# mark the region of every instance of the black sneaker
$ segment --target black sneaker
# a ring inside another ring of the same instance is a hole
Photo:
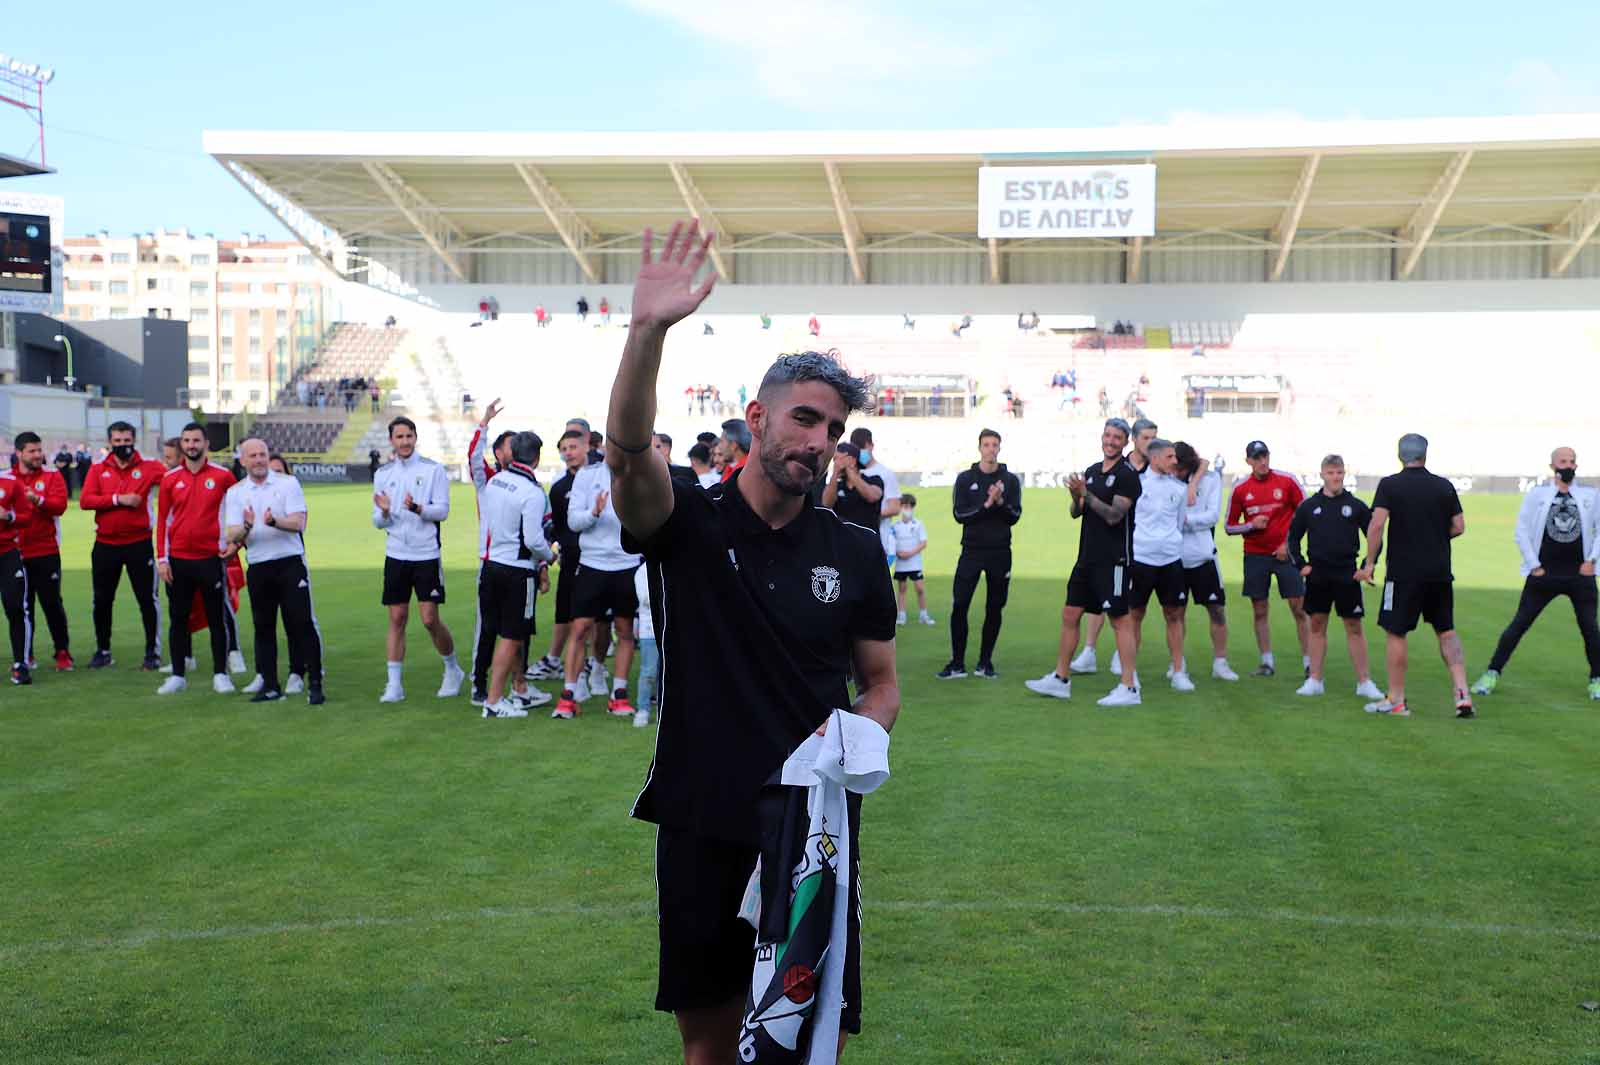
[[[992,663],[982,662],[977,664],[973,674],[980,678],[993,680],[998,678],[998,674]]]
[[[26,665],[20,664],[14,664],[11,671],[10,681],[14,685],[31,685],[32,681],[30,672]]]
[[[471,706],[478,707],[483,707],[488,702],[486,691],[480,688],[473,687],[471,693],[469,701]]]
[[[283,698],[283,692],[279,689],[265,689],[254,694],[249,701],[253,703],[260,703],[278,701]]]
[[[109,651],[101,650],[97,650],[92,657],[86,668],[93,669],[101,669],[111,667],[114,663],[114,659]]]
[[[141,665],[141,670],[149,672],[160,671],[161,663],[159,656],[155,655],[146,655],[143,659]]]
[[[1269,678],[1275,676],[1275,667],[1263,662],[1251,674],[1251,676],[1258,677],[1265,677]]]
[[[308,689],[307,699],[308,704],[314,706],[323,705],[327,699],[321,686],[313,686]]]
[[[968,676],[964,666],[952,661],[945,666],[937,675],[937,679],[946,680],[961,679]]]

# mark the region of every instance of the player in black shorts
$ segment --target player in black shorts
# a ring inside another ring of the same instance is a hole
[[[1388,691],[1385,699],[1367,703],[1366,712],[1410,716],[1406,700],[1407,634],[1425,619],[1437,632],[1441,654],[1451,675],[1457,718],[1470,718],[1476,715],[1467,686],[1463,648],[1454,624],[1450,541],[1464,533],[1465,521],[1455,487],[1446,479],[1426,471],[1427,439],[1419,434],[1407,434],[1399,440],[1399,457],[1405,468],[1379,482],[1373,503],[1373,516],[1368,535],[1369,561],[1357,578],[1369,582],[1376,562],[1383,550],[1385,529],[1389,529],[1389,552],[1378,625],[1388,633],[1386,644]]]
[[[588,431],[569,426],[558,441],[558,449],[567,472],[552,484],[549,495],[551,513],[549,539],[558,549],[558,572],[555,589],[553,634],[549,653],[530,665],[526,678],[532,680],[562,678],[564,656],[573,618],[572,602],[576,573],[581,558],[577,533],[571,529],[567,519],[569,497],[575,474],[587,464]]]
[[[1321,461],[1322,490],[1301,503],[1292,519],[1288,535],[1289,558],[1306,580],[1304,609],[1309,618],[1308,648],[1310,673],[1296,694],[1315,697],[1325,693],[1324,677],[1330,615],[1335,610],[1344,623],[1349,653],[1358,681],[1355,694],[1369,700],[1381,700],[1383,694],[1371,680],[1364,622],[1365,610],[1362,587],[1355,574],[1366,567],[1366,560],[1357,563],[1362,537],[1371,525],[1371,508],[1344,488],[1345,465],[1341,456],[1331,453]],[[1301,541],[1309,536],[1307,549],[1302,553]]]
[[[1118,417],[1106,422],[1102,432],[1103,459],[1069,478],[1072,518],[1081,519],[1078,558],[1069,578],[1056,667],[1052,672],[1024,684],[1033,692],[1063,699],[1071,697],[1069,667],[1079,642],[1082,614],[1104,614],[1112,619],[1122,671],[1120,684],[1098,704],[1108,706],[1138,705],[1141,701],[1134,674],[1136,654],[1128,599],[1134,525],[1133,508],[1142,491],[1139,476],[1122,456],[1130,435],[1128,424]]]

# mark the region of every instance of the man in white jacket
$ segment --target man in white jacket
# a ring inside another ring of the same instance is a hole
[[[452,634],[439,615],[439,607],[446,601],[442,569],[440,524],[449,517],[449,476],[442,465],[416,454],[417,435],[414,421],[398,416],[387,427],[394,458],[375,473],[372,523],[387,536],[382,601],[390,615],[386,641],[387,681],[380,702],[399,702],[405,698],[402,680],[411,597],[416,596],[420,618],[442,660],[445,670],[438,697],[458,696],[465,675],[456,660]]]
[[[1155,594],[1164,614],[1170,663],[1167,675],[1173,688],[1182,693],[1196,690],[1187,672],[1184,656],[1185,618],[1187,595],[1182,563],[1183,524],[1187,505],[1187,485],[1173,475],[1175,460],[1172,442],[1157,438],[1147,445],[1147,465],[1140,477],[1142,490],[1136,504],[1133,542],[1132,590],[1129,602],[1137,648],[1142,640],[1142,624],[1151,594]]]
[[[1516,613],[1500,638],[1487,670],[1472,687],[1472,694],[1492,695],[1517,645],[1546,606],[1556,597],[1565,596],[1571,600],[1588,659],[1588,694],[1592,700],[1600,700],[1600,626],[1597,622],[1596,560],[1600,555],[1600,493],[1595,488],[1576,484],[1576,454],[1571,447],[1558,447],[1551,455],[1552,480],[1526,493],[1514,533],[1525,583]]]
[[[1213,654],[1211,677],[1226,681],[1238,681],[1238,676],[1227,660],[1228,631],[1225,588],[1217,558],[1215,527],[1220,519],[1222,492],[1221,476],[1185,441],[1174,444],[1177,476],[1188,485],[1183,531],[1182,561],[1189,601],[1205,608],[1208,614]]]
[[[543,567],[555,556],[544,535],[546,497],[535,476],[542,443],[536,433],[525,431],[511,435],[509,460],[495,476],[485,481],[480,506],[482,565],[480,572],[480,608],[485,626],[492,631],[495,642],[488,674],[483,711],[484,718],[526,717],[529,708],[550,701],[548,694],[529,688],[523,674],[526,643],[532,633],[536,598],[541,582],[548,586]]]

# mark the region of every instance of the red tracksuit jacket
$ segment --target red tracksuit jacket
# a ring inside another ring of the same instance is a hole
[[[144,459],[136,450],[127,466],[120,466],[113,455],[91,465],[82,488],[80,503],[82,509],[96,512],[96,542],[110,546],[121,546],[148,540],[151,534],[150,492],[158,485],[166,470],[159,461]],[[117,505],[112,497],[127,494],[139,495],[139,504],[131,507]]]
[[[59,554],[59,519],[67,507],[68,498],[65,480],[57,470],[42,470],[36,473],[26,474],[19,470],[15,472],[25,494],[42,497],[43,503],[32,504],[32,518],[21,530],[21,549],[24,560]]]
[[[198,473],[191,472],[185,463],[167,471],[161,483],[156,530],[156,557],[159,562],[172,558],[191,560],[217,557],[220,551],[222,509],[226,492],[236,482],[230,471],[214,463],[207,462]]]

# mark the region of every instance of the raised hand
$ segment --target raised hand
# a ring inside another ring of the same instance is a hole
[[[380,492],[374,494],[374,500],[375,504],[386,517],[390,514],[391,508],[391,499],[386,493]]]
[[[653,232],[648,228],[643,232],[641,267],[636,277],[632,299],[632,317],[634,325],[664,329],[692,314],[710,293],[717,279],[713,270],[697,288],[693,283],[696,274],[704,262],[714,237],[713,233],[700,234],[698,220],[691,220],[687,227],[681,221],[674,224],[658,261],[652,259]]]
[[[1085,487],[1085,483],[1082,476],[1077,473],[1072,473],[1067,479],[1067,486],[1074,497],[1081,498],[1084,492]]]
[[[1004,495],[1004,487],[1001,482],[997,481],[992,483],[988,491],[986,506],[992,506],[997,505],[1002,502]]]
[[[500,414],[503,408],[501,399],[496,397],[487,407],[479,422],[480,427],[487,427],[492,420]]]
[[[605,491],[601,491],[597,493],[596,500],[592,512],[595,517],[599,517],[603,512],[609,499],[609,493]]]

